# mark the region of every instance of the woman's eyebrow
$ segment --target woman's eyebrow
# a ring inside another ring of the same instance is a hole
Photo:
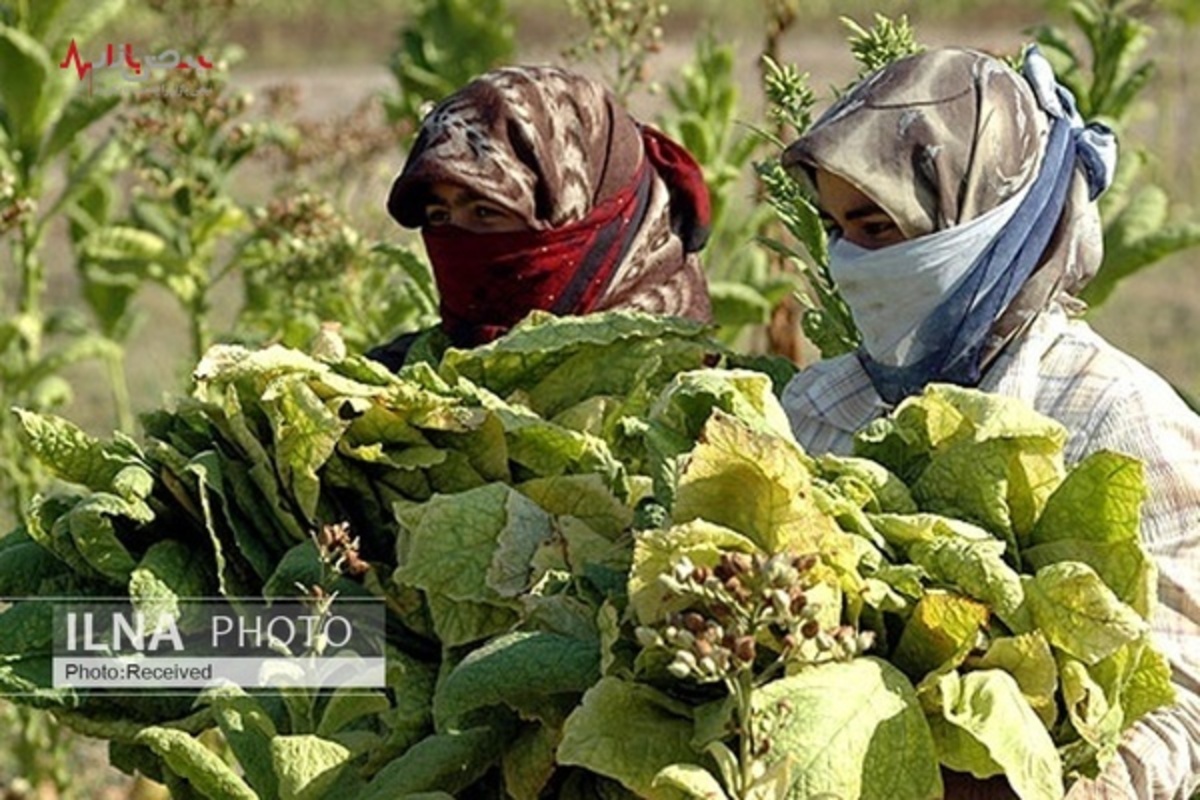
[[[847,221],[858,220],[868,217],[879,215],[889,216],[879,205],[873,202],[869,202],[862,205],[850,209],[846,211],[844,216]]]
[[[854,207],[845,212],[844,217],[845,221],[853,221],[876,215],[882,215],[890,217],[881,207],[873,202],[869,202],[862,205]],[[817,204],[816,208],[819,218],[825,221],[835,221],[833,215],[823,207]]]

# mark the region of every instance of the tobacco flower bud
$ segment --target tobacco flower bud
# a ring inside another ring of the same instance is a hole
[[[646,626],[638,626],[635,630],[635,638],[641,647],[648,648],[658,646],[662,644],[663,640],[653,628]]]
[[[678,562],[674,565],[673,572],[674,577],[681,583],[687,582],[695,570],[695,566],[688,556],[682,556]]]
[[[791,598],[788,593],[780,589],[769,590],[769,600],[776,615],[783,617],[789,612],[791,604]]]
[[[808,571],[816,566],[818,559],[816,555],[812,554],[805,554],[807,555],[797,556],[793,561],[793,566],[798,572],[803,573]]]
[[[790,598],[789,608],[792,614],[800,614],[805,608],[807,604],[807,597],[803,590],[795,589]]]
[[[685,650],[681,650],[676,653],[672,662],[667,668],[670,673],[676,677],[683,678],[687,677],[697,669],[698,664],[697,660],[693,654]]]

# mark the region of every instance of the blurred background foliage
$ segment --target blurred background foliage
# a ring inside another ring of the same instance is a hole
[[[854,76],[923,45],[965,44],[1012,56],[1024,41],[1038,40],[1088,114],[1117,128],[1124,154],[1117,182],[1103,202],[1108,259],[1088,295],[1099,330],[1161,371],[1185,393],[1200,394],[1200,288],[1192,248],[1200,242],[1200,216],[1190,208],[1200,190],[1192,139],[1199,53],[1189,44],[1200,9],[1195,0],[948,0],[939,4],[853,0],[568,0],[345,0],[335,6],[316,0],[0,0],[0,405],[59,411],[93,432],[137,431],[136,415],[183,389],[198,355],[215,340],[304,346],[330,324],[357,350],[436,322],[436,293],[417,238],[393,225],[382,208],[386,190],[427,107],[480,72],[505,61],[559,62],[605,79],[640,118],[658,125],[684,143],[702,164],[713,199],[715,230],[705,254],[722,339],[750,353],[774,352],[800,362],[848,350],[857,341],[853,323],[825,274],[825,237],[804,187],[778,169],[777,154]],[[30,796],[98,797],[103,778],[81,780],[65,766],[80,747],[45,717],[0,708],[9,740],[0,745],[0,781],[20,775]],[[73,40],[86,61],[128,44],[144,55],[171,49],[212,64],[138,83],[63,67]],[[0,414],[0,531],[19,523],[44,479],[19,447],[10,413]]]

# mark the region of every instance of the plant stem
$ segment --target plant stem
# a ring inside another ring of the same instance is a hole
[[[124,348],[120,348],[106,356],[105,361],[118,429],[126,433],[134,434],[134,418],[131,399],[125,371],[125,355]]]
[[[26,366],[32,365],[40,355],[43,326],[41,300],[45,290],[45,279],[44,268],[37,252],[41,237],[41,227],[34,219],[25,219],[21,224],[17,248],[17,259],[19,263],[21,276],[19,313],[34,324],[28,327],[25,339],[26,345],[25,350]]]
[[[757,746],[754,735],[752,702],[753,696],[753,670],[743,669],[737,673],[733,684],[739,733],[739,765],[741,772],[740,786],[738,788],[739,798],[748,797],[755,782],[753,771]]]
[[[211,344],[211,331],[208,318],[209,304],[206,291],[198,288],[196,296],[189,305],[188,309],[190,317],[191,337],[194,360],[198,362]]]

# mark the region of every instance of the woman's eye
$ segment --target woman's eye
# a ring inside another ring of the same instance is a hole
[[[488,206],[482,205],[477,205],[475,208],[475,217],[482,219],[489,219],[501,216],[501,212],[498,210]]]
[[[822,211],[819,216],[819,222],[827,236],[831,238],[841,234],[841,229],[832,217]]]
[[[427,208],[425,216],[427,224],[432,225],[444,225],[449,223],[450,217],[448,210],[441,208]]]
[[[897,229],[895,224],[890,221],[882,221],[878,222],[872,222],[868,223],[863,226],[863,232],[867,235],[873,237],[882,237],[890,234]]]

